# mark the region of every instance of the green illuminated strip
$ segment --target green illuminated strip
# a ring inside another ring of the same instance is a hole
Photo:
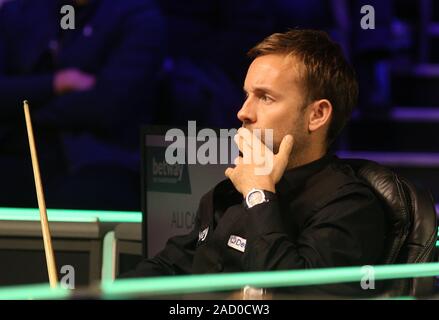
[[[38,300],[51,299],[49,300],[58,299],[65,299],[69,297],[70,291],[66,289],[60,287],[53,289],[51,289],[49,284],[38,284],[34,285],[27,285],[10,287],[6,287],[0,288],[0,300]]]
[[[134,211],[109,211],[87,210],[56,209],[48,209],[47,212],[49,221],[81,222],[88,222],[98,220],[103,222],[126,223],[142,223],[142,213]],[[39,210],[34,208],[0,208],[0,220],[27,221],[34,221],[39,220]]]
[[[336,268],[304,270],[284,271],[256,272],[225,274],[191,275],[187,276],[169,276],[153,278],[117,280],[113,282],[104,281],[100,284],[105,298],[118,298],[122,296],[139,294],[146,295],[165,295],[234,290],[242,288],[246,285],[263,288],[317,285],[348,282],[360,282],[366,273],[363,267],[341,267]],[[373,267],[375,280],[395,279],[434,276],[439,275],[439,263],[391,265]]]
[[[399,297],[391,297],[372,299],[375,300],[416,300],[416,298],[412,296],[401,296]]]
[[[96,222],[98,219],[95,217],[76,217],[67,215],[58,215],[48,214],[49,221],[54,222]],[[7,221],[40,221],[39,213],[34,214],[4,214],[0,215],[0,220]]]

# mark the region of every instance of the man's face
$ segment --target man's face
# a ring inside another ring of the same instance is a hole
[[[304,68],[303,64],[293,57],[289,57],[282,55],[269,54],[257,58],[253,61],[248,70],[244,85],[244,90],[247,97],[242,107],[238,113],[239,120],[242,121],[244,127],[250,130],[257,129],[274,129],[274,151],[277,152],[281,141],[284,136],[288,134],[292,134],[294,138],[294,148],[295,152],[302,150],[307,145],[308,139],[308,131],[306,117],[306,113],[303,109],[305,101],[305,94],[301,84],[301,74]]]

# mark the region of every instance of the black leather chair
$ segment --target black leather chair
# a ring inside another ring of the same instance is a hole
[[[407,180],[399,176],[387,168],[373,161],[356,159],[343,160],[353,168],[357,175],[371,186],[382,200],[388,215],[389,227],[385,255],[382,260],[382,264],[399,264],[432,262],[436,260],[436,253],[435,246],[437,238],[437,222],[435,206],[431,193],[415,186]],[[435,277],[428,277],[387,281],[384,296],[399,296],[410,295],[418,297],[432,295],[434,291]]]

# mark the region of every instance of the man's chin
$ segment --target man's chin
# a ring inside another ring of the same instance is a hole
[[[246,125],[242,125],[242,127],[247,129],[252,133],[254,133],[254,130],[257,130],[260,135],[260,139],[266,146],[268,148],[275,154],[277,154],[278,153],[281,141],[273,141],[275,136],[274,129],[270,128],[267,129],[272,130],[273,134],[273,138],[271,142],[273,143],[269,144],[266,143],[265,134],[267,128],[262,128],[251,126]]]

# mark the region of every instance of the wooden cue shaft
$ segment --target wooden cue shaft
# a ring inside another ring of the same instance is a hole
[[[30,149],[36,190],[41,222],[44,246],[47,265],[50,285],[53,289],[57,286],[58,279],[57,278],[57,271],[51,238],[44,196],[39,166],[36,148],[34,138],[32,124],[30,115],[28,102],[25,100],[23,103]]]

